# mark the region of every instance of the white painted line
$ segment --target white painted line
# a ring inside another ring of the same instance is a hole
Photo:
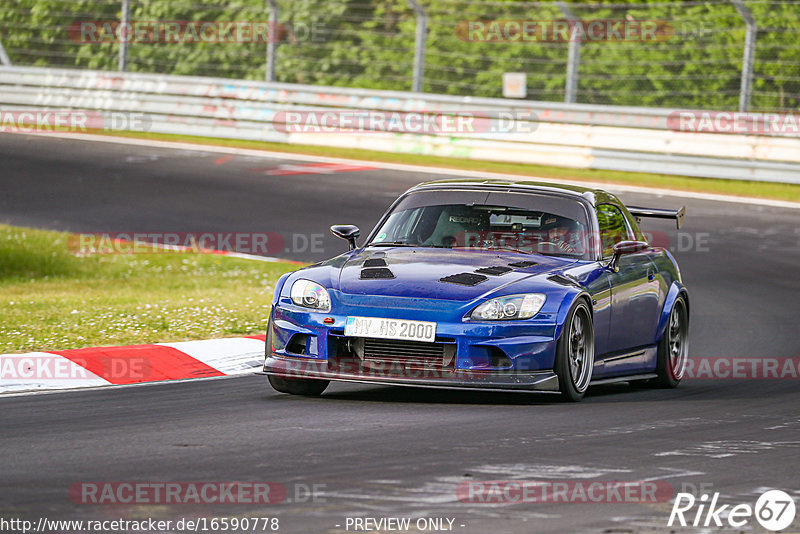
[[[229,154],[270,159],[291,159],[303,161],[330,162],[357,165],[367,165],[382,169],[442,175],[507,180],[511,181],[530,180],[538,180],[558,184],[566,184],[597,188],[615,192],[625,192],[649,194],[714,201],[793,209],[800,209],[800,202],[794,202],[778,200],[656,188],[621,184],[610,184],[579,180],[570,180],[522,175],[463,170],[437,167],[388,163],[377,161],[359,160],[270,151],[179,142],[129,138],[88,134],[54,132],[46,134],[52,137],[158,148]],[[18,132],[8,132],[12,135],[26,135]]]
[[[179,252],[185,252],[214,255],[268,262],[294,263],[301,266],[304,263],[283,258],[264,256],[228,251],[221,251],[213,249],[199,249],[187,246],[173,245],[158,243],[154,243],[136,240],[136,243],[148,247]]]

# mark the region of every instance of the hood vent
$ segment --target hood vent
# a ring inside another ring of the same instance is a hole
[[[559,274],[548,276],[548,280],[552,281],[559,284],[567,286],[572,286],[581,287],[576,280]]]
[[[474,271],[477,273],[495,276],[500,276],[512,271],[513,270],[511,267],[501,266],[491,266],[489,267],[481,268]]]
[[[449,283],[467,286],[474,286],[487,280],[488,280],[488,277],[478,274],[470,273],[462,273],[445,277],[444,277],[439,280],[440,282]]]
[[[533,266],[538,264],[538,262],[532,261],[519,261],[521,262],[510,263],[509,266],[516,268],[525,268]]]
[[[386,261],[382,258],[371,258],[364,261],[363,267],[367,268],[378,267],[386,267],[387,265]]]
[[[363,269],[360,274],[360,279],[393,279],[396,277],[391,270],[387,268],[383,267],[372,267]]]

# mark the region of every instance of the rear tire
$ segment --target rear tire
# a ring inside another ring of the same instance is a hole
[[[658,377],[652,380],[652,386],[664,388],[675,388],[681,380],[685,371],[688,354],[688,310],[683,296],[678,296],[670,313],[664,334],[659,342],[657,350],[657,361],[656,372]]]
[[[568,314],[556,350],[555,372],[558,377],[562,400],[576,402],[582,399],[589,385],[592,376],[594,361],[594,333],[591,313],[585,300],[579,298],[573,305]]]

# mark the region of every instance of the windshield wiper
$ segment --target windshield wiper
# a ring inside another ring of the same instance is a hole
[[[385,242],[372,242],[365,245],[366,246],[372,246],[376,247],[383,246],[413,247],[422,248],[437,248],[456,249],[460,248],[467,249],[494,250],[500,250],[525,254],[529,255],[534,253],[511,247],[503,246],[465,246],[461,247],[457,246],[451,246],[431,244],[416,244],[405,242],[394,241],[394,242]]]
[[[419,245],[409,243],[405,242],[399,242],[397,241],[393,242],[389,241],[389,242],[384,241],[382,242],[372,242],[365,245],[366,246],[397,246],[414,247]]]
[[[406,247],[429,248],[453,248],[444,245],[424,244],[418,244],[403,242],[372,242],[365,245],[366,246],[393,246]]]
[[[525,254],[529,255],[534,253],[529,251],[525,251],[520,249],[504,246],[474,246],[470,247],[463,247],[466,248],[475,248],[483,250],[500,250],[513,252]]]

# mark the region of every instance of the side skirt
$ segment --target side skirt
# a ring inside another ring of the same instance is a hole
[[[622,382],[626,382],[642,380],[646,380],[650,379],[657,378],[658,375],[654,373],[644,374],[623,376],[594,380],[590,381],[590,386],[608,384]]]

